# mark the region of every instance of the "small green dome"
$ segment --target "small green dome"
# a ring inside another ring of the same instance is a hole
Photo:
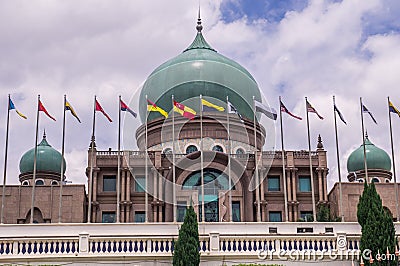
[[[259,101],[261,101],[261,96],[259,88],[255,80],[249,72],[239,64],[232,60],[218,53],[206,42],[201,32],[201,21],[197,28],[198,32],[192,44],[179,55],[173,58],[161,65],[152,72],[145,82],[141,91],[139,113],[143,123],[145,119],[147,106],[146,97],[164,110],[168,112],[172,109],[172,94],[177,102],[183,102],[189,99],[193,100],[186,104],[196,111],[200,111],[199,100],[194,100],[201,94],[206,97],[210,97],[221,100],[222,104],[226,103],[226,98],[228,95],[230,101],[238,110],[241,115],[253,119],[252,109],[253,101],[253,96]],[[149,112],[149,121],[162,116],[157,112]]]
[[[36,172],[51,172],[60,174],[61,170],[61,161],[62,157],[60,152],[59,152],[53,148],[49,144],[46,139],[46,135],[44,135],[42,141],[38,144],[37,149]],[[34,153],[36,149],[32,148],[23,155],[20,161],[19,167],[21,174],[28,173],[33,173],[34,167]],[[63,173],[64,175],[66,168],[66,163],[64,158],[64,162]]]
[[[367,167],[367,169],[380,169],[388,171],[391,171],[391,160],[387,153],[383,150],[375,146],[368,138],[366,135],[365,141]],[[363,145],[362,145],[351,153],[347,161],[347,169],[349,173],[354,172],[365,169],[364,164],[364,156]]]

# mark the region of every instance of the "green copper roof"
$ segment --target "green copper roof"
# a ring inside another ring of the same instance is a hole
[[[54,149],[47,141],[44,134],[42,141],[38,144],[37,149],[37,169],[36,167],[37,172],[51,172],[60,174],[61,168],[61,157],[62,159],[61,153]],[[19,167],[21,174],[28,173],[32,173],[34,166],[34,148],[32,148],[23,155],[20,161]],[[64,172],[65,174],[66,165],[65,158],[64,161]]]
[[[380,169],[384,170],[391,171],[391,160],[387,153],[383,150],[377,147],[369,140],[367,135],[365,139],[366,157],[367,165],[367,169]],[[349,173],[365,169],[364,164],[364,156],[363,145],[362,145],[351,153],[347,161],[347,169]]]
[[[199,112],[199,100],[194,100],[194,98],[198,98],[200,94],[217,99],[224,103],[226,102],[226,96],[228,96],[231,102],[244,117],[253,118],[252,108],[253,100],[253,95],[257,100],[261,101],[261,95],[257,83],[250,73],[238,63],[216,52],[205,40],[201,32],[202,26],[198,23],[196,37],[190,46],[179,55],[169,60],[161,65],[152,72],[145,82],[141,91],[139,113],[143,123],[146,112],[146,96],[153,102],[166,111],[170,112],[172,108],[171,98],[173,94],[176,101],[183,102],[192,99],[193,104],[189,106]],[[150,112],[149,116],[149,120],[162,117],[158,112]]]

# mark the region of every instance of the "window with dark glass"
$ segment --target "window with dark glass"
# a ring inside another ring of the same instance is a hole
[[[145,192],[145,189],[146,185],[145,187],[146,180],[144,176],[135,176],[135,191],[138,192]]]
[[[235,222],[239,222],[241,221],[240,208],[240,202],[238,201],[233,201],[232,204],[232,221]]]
[[[103,178],[103,191],[107,192],[111,192],[116,191],[116,176],[114,175],[104,175]]]
[[[312,221],[313,219],[313,212],[311,211],[301,211],[300,214],[300,218],[304,221]]]
[[[135,212],[135,214],[134,221],[140,223],[146,222],[145,221],[145,212],[139,211]]]
[[[280,191],[280,176],[268,176],[268,191],[273,192]]]
[[[311,192],[311,180],[310,176],[299,176],[299,192]]]
[[[186,154],[189,154],[197,151],[198,150],[196,146],[194,145],[189,145],[186,149]]]
[[[269,214],[269,222],[282,222],[282,213],[279,211],[270,211]]]
[[[219,152],[223,152],[223,148],[219,145],[215,145],[212,149],[214,151]]]
[[[245,152],[242,148],[238,148],[236,151],[236,154],[241,155],[239,154],[244,154]]]
[[[184,220],[184,219],[186,212],[187,208],[186,206],[186,202],[178,202],[177,211],[177,221],[179,222],[183,222]]]
[[[41,180],[36,180],[35,183],[35,185],[40,186],[44,185],[44,181],[40,179]]]
[[[115,212],[102,212],[102,223],[114,223],[115,221]]]

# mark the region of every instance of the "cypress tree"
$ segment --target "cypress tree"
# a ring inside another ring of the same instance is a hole
[[[174,266],[197,266],[200,264],[199,241],[198,229],[197,216],[192,205],[187,210],[184,219],[184,221],[179,231],[179,236],[177,241],[174,246],[173,263]]]
[[[360,198],[357,208],[357,213],[358,221],[362,228],[362,234],[360,244],[360,248],[361,252],[367,249],[371,251],[372,256],[375,260],[372,264],[365,260],[364,259],[365,265],[397,265],[397,260],[382,260],[380,261],[376,260],[378,251],[380,255],[386,254],[388,248],[390,254],[394,254],[396,241],[394,225],[390,214],[383,207],[381,199],[379,195],[376,191],[375,185],[374,183],[368,184],[364,183],[364,190]]]

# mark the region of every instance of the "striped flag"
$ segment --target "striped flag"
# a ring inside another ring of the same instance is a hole
[[[40,100],[39,101],[39,107],[38,105],[39,111],[40,111],[44,112],[49,118],[55,121],[56,121],[56,119],[48,113],[48,112]]]
[[[174,106],[174,111],[179,113],[183,116],[189,119],[193,119],[195,117],[196,113],[194,110],[174,100],[173,102]]]
[[[295,115],[288,110],[282,102],[281,100],[280,103],[280,107],[281,111],[286,113],[296,119],[301,120],[303,119],[299,116]]]
[[[128,105],[126,105],[121,99],[120,102],[121,111],[125,111],[130,113],[131,114],[136,118],[137,117],[137,113],[134,112],[134,111],[130,109]]]
[[[25,119],[27,119],[27,117],[23,114],[17,110],[14,104],[11,99],[10,97],[9,100],[9,110],[15,110],[17,114],[21,117]]]
[[[274,108],[270,108],[262,103],[255,100],[254,99],[255,105],[255,110],[264,114],[269,118],[273,120],[276,120],[277,118],[277,113],[275,109]]]
[[[243,119],[241,115],[238,111],[236,107],[230,102],[228,100],[228,112],[231,113],[235,113],[239,117],[242,122],[243,120]]]
[[[319,115],[315,108],[307,101],[309,100],[306,100],[307,108],[307,112],[311,112],[316,114],[318,117],[319,118],[322,120],[325,119],[320,115]]]
[[[208,111],[208,110],[212,111],[216,110],[222,112],[226,109],[225,108],[221,106],[216,105],[204,99],[201,99],[202,107],[202,111]],[[209,107],[210,108],[205,108],[205,107]]]
[[[370,111],[369,111],[365,105],[363,103],[362,108],[362,112],[364,113],[368,113],[373,121],[374,121],[375,124],[377,124],[377,122]]]
[[[110,121],[108,122],[112,122],[112,120],[104,110],[96,99],[95,104],[95,111],[99,111]]]
[[[342,114],[339,110],[336,105],[334,105],[334,109],[335,111],[339,116],[343,123],[347,125],[347,124]]]
[[[69,102],[66,99],[65,104],[65,110],[69,110],[73,116],[77,119],[80,124],[81,122],[75,111]]]
[[[147,107],[147,111],[153,111],[158,112],[164,116],[166,118],[168,118],[168,114],[165,110],[158,106],[154,103],[148,99],[147,100],[148,104]]]
[[[400,111],[392,104],[393,103],[389,101],[389,111],[396,114],[400,117]]]

